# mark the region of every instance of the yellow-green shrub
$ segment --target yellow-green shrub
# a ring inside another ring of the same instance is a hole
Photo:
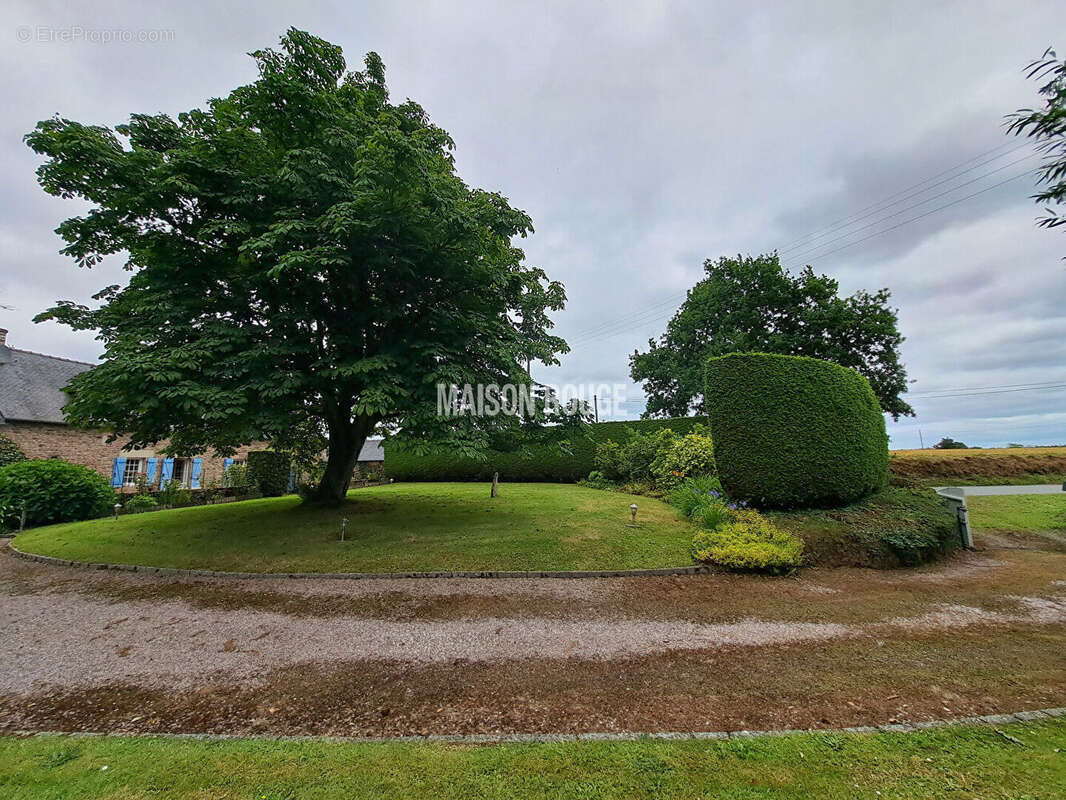
[[[767,572],[777,574],[787,572],[799,566],[802,562],[803,542],[790,533],[777,529],[771,522],[757,512],[749,510],[732,511],[732,519],[713,530],[701,530],[694,537],[692,544],[692,553],[694,560],[704,563],[711,563],[733,570]]]
[[[663,488],[670,489],[680,485],[686,478],[713,475],[715,471],[714,452],[711,437],[701,432],[694,432],[679,437],[675,436],[664,441],[659,448],[651,465],[651,470],[654,480]]]

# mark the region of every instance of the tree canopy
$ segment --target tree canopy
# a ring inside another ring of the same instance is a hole
[[[103,288],[93,308],[62,301],[38,317],[98,331],[105,348],[103,364],[75,378],[67,411],[72,423],[128,433],[133,447],[170,439],[172,452],[225,451],[246,442],[277,439],[307,424],[328,434],[328,461],[317,499],[340,503],[362,442],[378,424],[475,452],[489,440],[481,420],[441,421],[435,416],[436,384],[526,382],[526,359],[552,364],[567,347],[551,330],[548,312],[564,306],[563,287],[526,262],[512,240],[533,231],[531,219],[500,194],[468,187],[455,173],[452,140],[415,102],[390,103],[382,60],[370,52],[362,72],[348,72],[341,48],[294,28],[281,39],[281,48],[256,51],[258,80],[178,116],[138,114],[112,129],[56,117],[39,123],[25,140],[44,160],[38,181],[50,195],[87,200],[92,209],[59,225],[65,252],[86,268],[113,254],[128,253],[129,285]]]
[[[855,369],[868,379],[883,410],[896,418],[915,413],[901,397],[907,386],[906,372],[898,356],[903,338],[898,331],[897,311],[889,306],[890,292],[886,289],[840,297],[838,283],[828,276],[815,274],[808,266],[795,276],[782,267],[776,252],[755,257],[739,256],[704,262],[706,277],[694,286],[658,341],[650,340],[648,352],[634,352],[630,358],[631,378],[643,383],[648,402],[645,416],[683,416],[702,410],[704,371],[708,358],[735,352],[755,352],[814,357]]]
[[[1036,109],[1022,109],[1009,116],[1008,132],[1033,138],[1044,158],[1040,168],[1038,180],[1045,188],[1033,197],[1036,202],[1044,205],[1046,215],[1038,221],[1042,227],[1055,227],[1066,224],[1066,215],[1056,208],[1066,203],[1066,60],[1059,60],[1054,49],[1048,49],[1041,58],[1029,64],[1026,76],[1044,82],[1038,90],[1044,101],[1043,106]]]

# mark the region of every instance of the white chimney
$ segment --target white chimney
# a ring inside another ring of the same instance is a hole
[[[0,328],[0,347],[6,346],[6,337],[8,332],[7,329]]]

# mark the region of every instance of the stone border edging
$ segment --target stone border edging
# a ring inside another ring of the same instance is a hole
[[[201,741],[224,741],[249,740],[287,742],[303,742],[314,741],[344,743],[449,743],[472,744],[515,743],[545,743],[589,741],[680,740],[723,740],[834,732],[857,733],[907,733],[933,729],[969,725],[999,725],[1030,722],[1066,716],[1066,708],[1059,707],[1003,714],[995,714],[921,722],[835,728],[677,732],[629,732],[470,734],[382,737],[246,734],[180,733],[133,733],[126,731],[102,732],[81,732],[16,730],[3,735],[33,737],[56,736],[79,738],[115,736]]]
[[[117,571],[168,577],[195,577],[241,579],[337,579],[350,580],[460,578],[595,578],[679,576],[711,573],[709,566],[696,566],[619,570],[523,571],[492,570],[385,573],[341,573],[307,572],[274,573],[264,572],[235,572],[76,561],[20,551],[11,541],[7,546],[15,557],[48,565],[107,571]]]

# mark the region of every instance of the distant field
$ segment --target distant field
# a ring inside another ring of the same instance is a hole
[[[1025,456],[1066,457],[1066,446],[1054,447],[991,448],[973,449],[943,450],[930,448],[894,450],[890,451],[890,457],[935,459],[942,458],[953,458],[973,456],[981,457],[1008,456]]]
[[[1006,483],[1055,483],[1066,479],[1066,447],[1028,447],[1012,448],[943,450],[929,449],[892,451],[890,455],[890,471],[895,476],[933,485],[944,482],[1001,484]]]

